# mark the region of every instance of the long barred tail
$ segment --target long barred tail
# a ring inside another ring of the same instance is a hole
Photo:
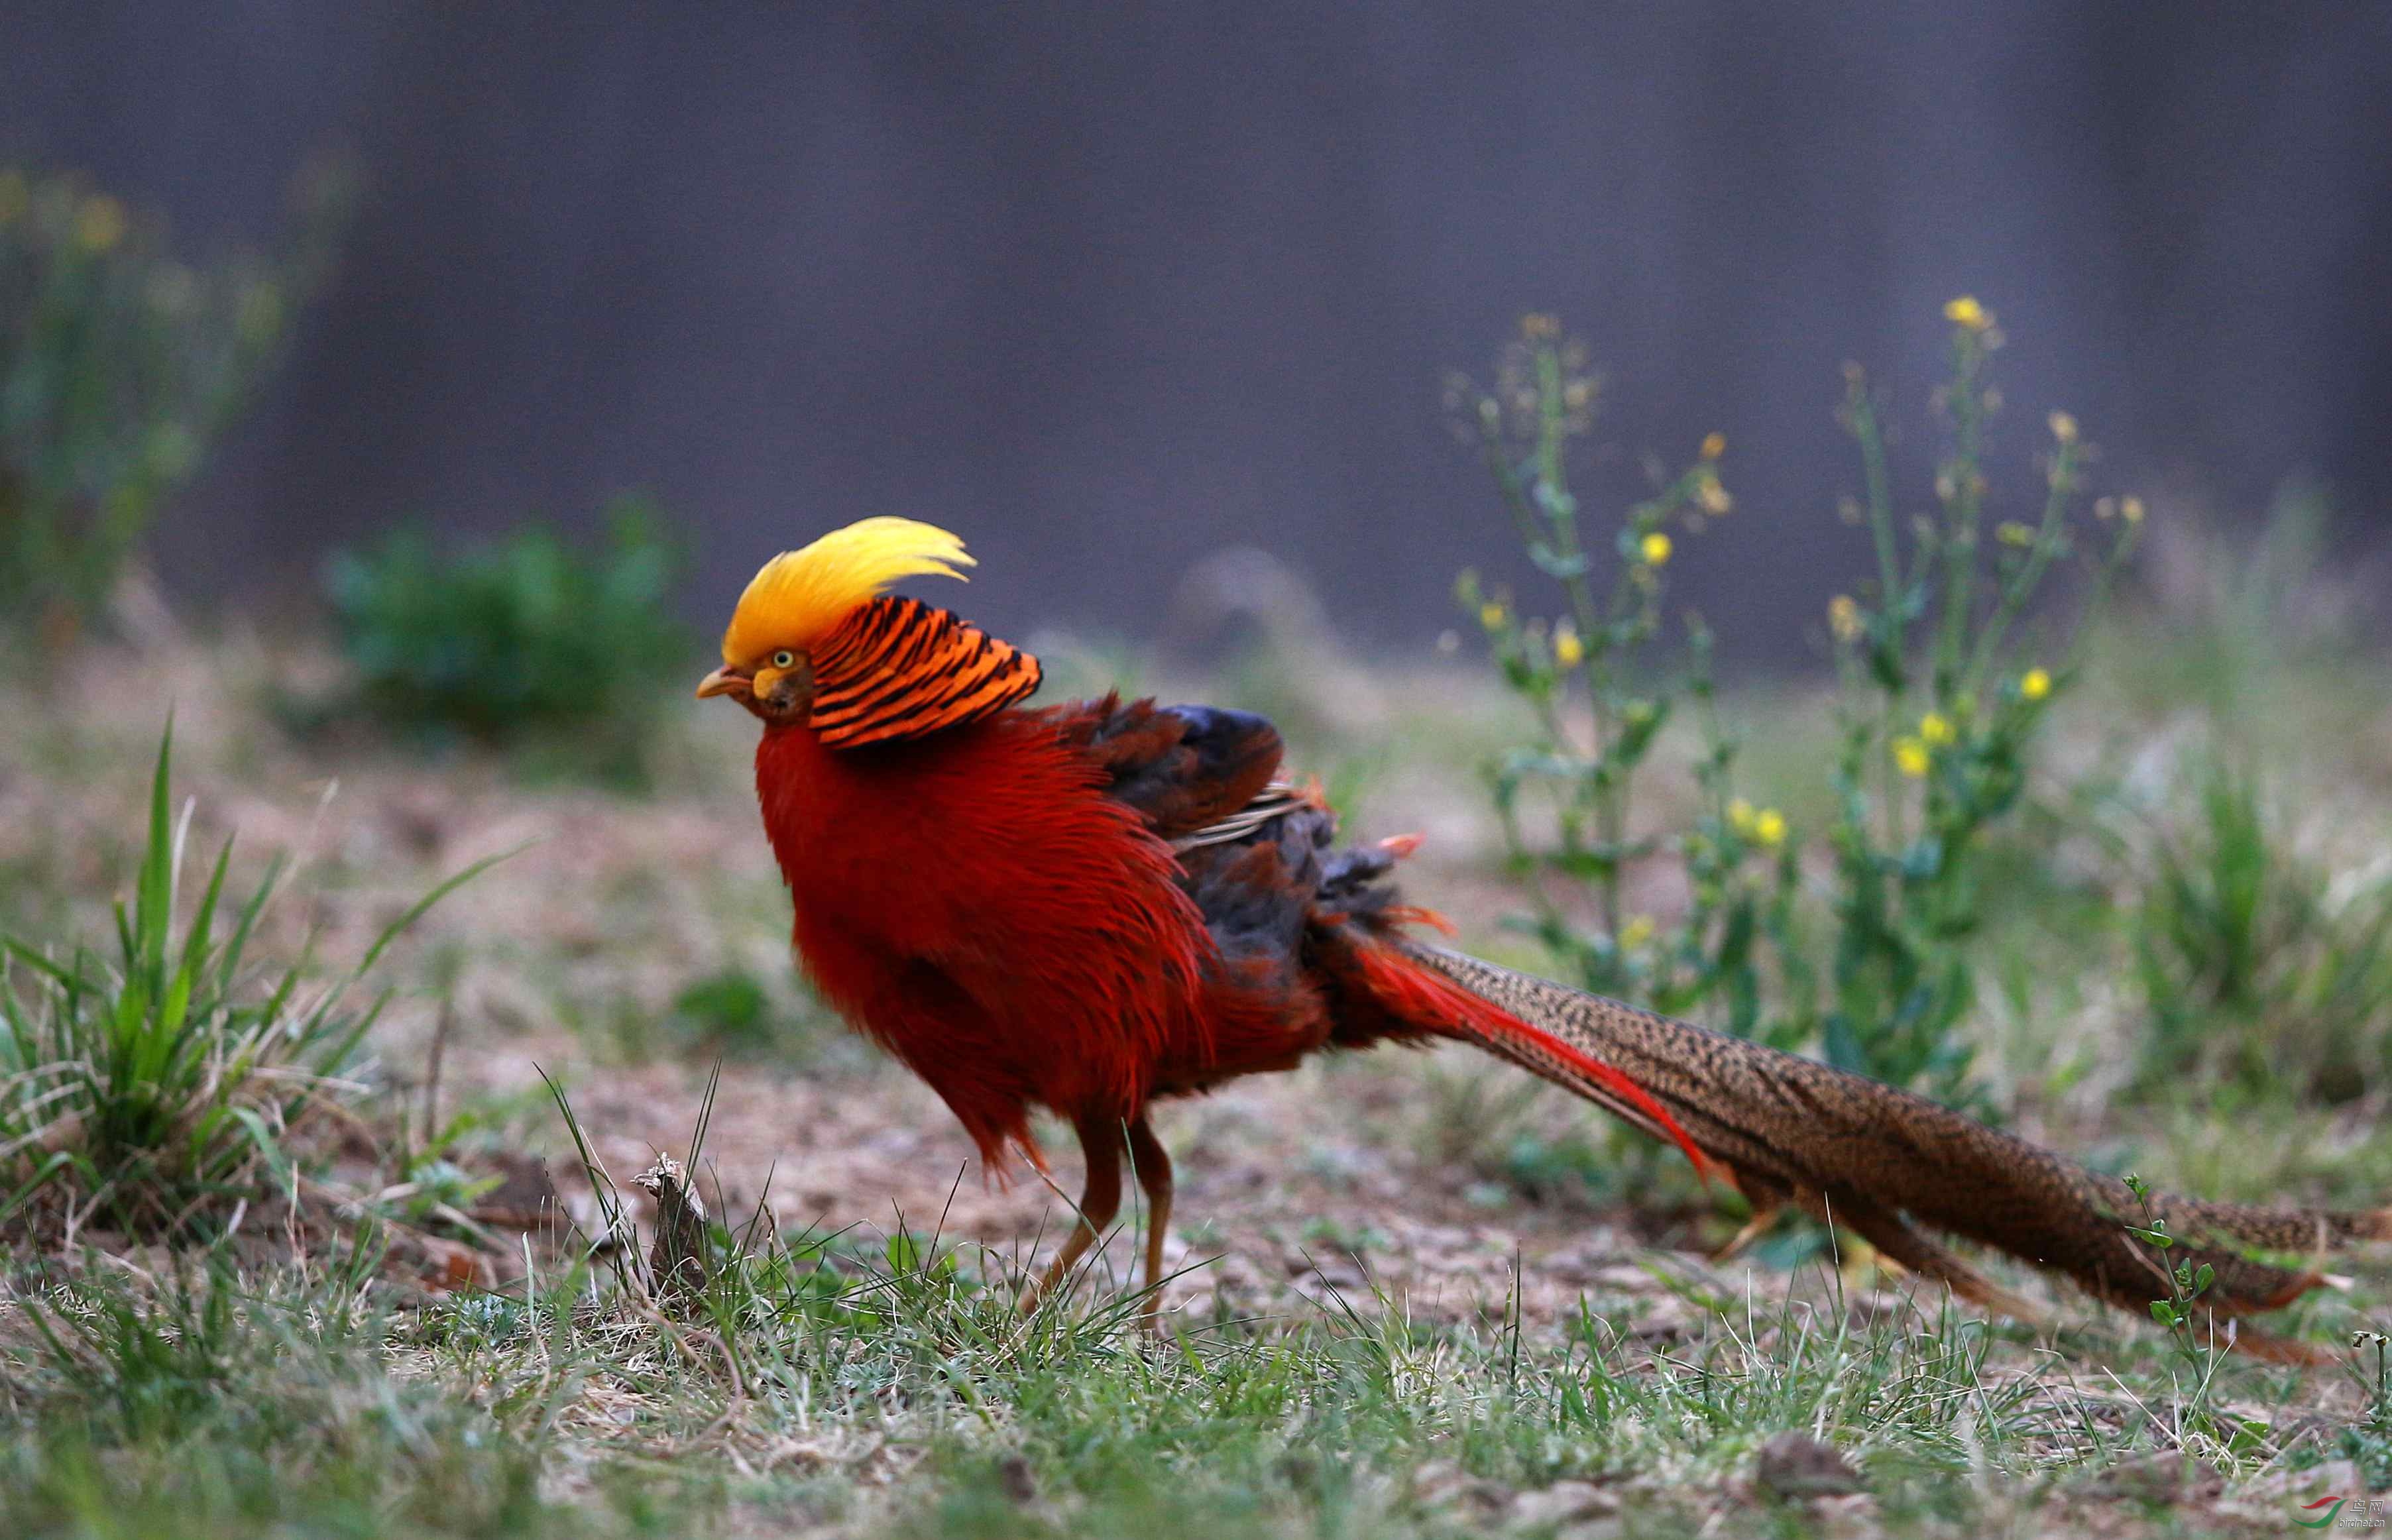
[[[1707,1180],[1713,1165],[1670,1113],[1630,1076],[1580,1047],[1524,1020],[1420,964],[1406,952],[1367,941],[1353,948],[1352,969],[1372,1004],[1416,1033],[1465,1042],[1507,1059],[1590,1100],[1656,1137],[1673,1142]]]
[[[2045,1313],[1989,1280],[1921,1230],[1963,1236],[2071,1279],[2095,1296],[2139,1314],[2169,1293],[2164,1269],[2187,1261],[2213,1268],[2214,1282],[2196,1308],[2224,1318],[2283,1307],[2327,1279],[2310,1264],[2327,1249],[2392,1236],[2392,1209],[2348,1212],[2227,1205],[2152,1194],[2150,1208],[2178,1242],[2163,1252],[2129,1232],[2149,1223],[2127,1184],[1914,1095],[1843,1071],[1427,945],[1383,935],[1354,949],[1360,976],[1414,1031],[1473,1042],[1684,1147],[1699,1171],[1724,1171],[1762,1216],[1788,1203],[1856,1232],[1891,1259],[1982,1307],[2035,1321]],[[2312,1345],[2242,1330],[2236,1345],[2259,1356],[2288,1362],[2324,1362],[2334,1355]]]

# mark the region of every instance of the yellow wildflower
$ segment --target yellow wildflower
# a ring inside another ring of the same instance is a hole
[[[1715,516],[1724,515],[1733,509],[1733,498],[1715,476],[1708,475],[1700,480],[1696,490],[1696,499],[1705,511]]]
[[[1954,324],[1972,331],[1982,332],[1993,325],[1992,314],[1973,296],[1964,295],[1951,301],[1943,308],[1945,318]]]
[[[1775,809],[1764,809],[1756,816],[1753,834],[1760,843],[1766,847],[1774,848],[1781,845],[1787,836],[1788,825],[1784,815]]]
[[[1838,594],[1829,601],[1827,612],[1831,632],[1837,641],[1848,643],[1857,641],[1863,633],[1864,625],[1857,602],[1849,595]]]
[[[2030,525],[2015,521],[2005,521],[1996,527],[1996,537],[2002,543],[2017,547],[2032,546],[2035,537],[2035,532]]]
[[[2119,514],[2128,524],[2139,524],[2145,514],[2145,507],[2139,497],[2128,496],[2122,499],[2119,505]]]
[[[1560,328],[1557,317],[1548,313],[1530,313],[1522,317],[1520,326],[1523,338],[1530,342],[1549,340],[1558,335]]]
[[[1930,711],[1921,718],[1918,735],[1926,744],[1937,747],[1949,746],[1956,740],[1956,732],[1951,721],[1940,713]]]
[[[1727,808],[1727,819],[1731,828],[1740,834],[1750,835],[1754,830],[1757,821],[1757,814],[1751,804],[1745,798],[1737,797],[1731,800]]]
[[[2078,424],[2071,414],[2056,410],[2048,417],[2048,426],[2056,441],[2062,445],[2074,444],[2078,438]]]
[[[1639,544],[1640,554],[1645,565],[1658,567],[1667,563],[1672,554],[1673,545],[1668,534],[1656,531],[1644,535]]]
[[[1724,434],[1715,431],[1706,435],[1699,447],[1702,459],[1716,460],[1723,455],[1726,445]]]
[[[1592,399],[1592,383],[1585,379],[1571,380],[1564,386],[1563,396],[1565,407],[1574,412],[1584,410]]]
[[[1892,747],[1896,766],[1902,774],[1914,779],[1925,777],[1930,768],[1931,758],[1928,746],[1917,737],[1904,737],[1894,741]]]
[[[2028,669],[2022,677],[2020,683],[2020,692],[2022,698],[2030,702],[2040,701],[2049,694],[2052,684],[2051,675],[2045,669],[2038,666]]]
[[[77,211],[74,228],[76,240],[87,252],[103,253],[114,247],[125,233],[129,222],[124,205],[115,199],[103,195],[96,195],[84,201]]]
[[[1491,601],[1482,604],[1478,614],[1483,628],[1490,633],[1503,628],[1508,619],[1508,610],[1502,602]]]
[[[1556,662],[1563,667],[1576,667],[1585,657],[1584,643],[1572,626],[1565,620],[1556,627],[1553,640],[1553,649]]]
[[[1620,930],[1619,942],[1623,949],[1633,950],[1643,947],[1652,938],[1656,929],[1655,922],[1647,915],[1632,915]]]

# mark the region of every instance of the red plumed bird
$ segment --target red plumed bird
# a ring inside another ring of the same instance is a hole
[[[1940,1229],[2012,1252],[2133,1310],[2165,1292],[2152,1253],[2126,1230],[2141,1214],[2124,1184],[1921,1099],[1844,1072],[1423,945],[1388,879],[1404,842],[1339,848],[1331,813],[1283,776],[1279,735],[1262,718],[1214,708],[1106,699],[1036,710],[1021,706],[1041,680],[1036,660],[948,613],[883,590],[908,576],[957,576],[972,560],[954,535],[915,521],[876,517],[769,561],[742,595],[701,696],[731,695],[765,724],[755,764],[763,822],[794,901],[796,951],[821,996],[940,1094],[995,1171],[1018,1155],[1044,1167],[1028,1119],[1041,1106],[1072,1121],[1086,1159],[1080,1219],[1039,1288],[1052,1288],[1119,1212],[1124,1154],[1150,1204],[1143,1277],[1154,1288],[1171,1207],[1172,1166],[1148,1119],[1151,1105],[1248,1074],[1290,1068],[1320,1050],[1458,1039],[1502,1055],[1678,1145],[1699,1170],[1731,1180],[1763,1214],[1789,1201],[1856,1231],[1892,1259],[1988,1307],[2034,1317],[2036,1307],[2002,1290],[1923,1233]],[[2249,1250],[2310,1251],[2392,1232],[2385,1211],[2346,1214],[2160,1199],[2179,1249],[2217,1270],[2209,1301],[2222,1316],[2283,1305],[2322,1275],[2250,1257]],[[2245,1333],[2242,1343],[2290,1358],[2309,1349]]]

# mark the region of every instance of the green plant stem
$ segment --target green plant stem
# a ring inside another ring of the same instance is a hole
[[[2077,454],[2076,445],[2065,443],[2057,446],[2044,511],[2028,554],[2005,584],[1996,608],[1979,634],[1965,677],[1971,691],[1982,691],[2008,628],[2041,583],[2048,566],[2064,545],[2066,515]]]
[[[1963,327],[1956,337],[1956,382],[1949,398],[1956,423],[1956,454],[1949,472],[1953,484],[1946,504],[1947,516],[1943,552],[1945,568],[1945,592],[1934,679],[1937,705],[1947,705],[1956,693],[1969,628],[1972,620],[1982,503],[1982,454],[1984,403],[1980,385],[1985,353],[1980,334]]]

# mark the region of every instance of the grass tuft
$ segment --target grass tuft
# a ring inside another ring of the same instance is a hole
[[[383,1002],[351,1009],[345,1003],[393,939],[442,898],[491,863],[486,861],[443,882],[383,931],[354,968],[318,983],[309,955],[255,979],[245,967],[251,940],[285,870],[279,859],[228,917],[224,899],[233,842],[224,842],[188,920],[176,924],[191,809],[171,817],[172,724],[162,737],[149,798],[147,836],[132,904],[116,904],[116,954],[109,959],[79,944],[61,956],[0,933],[0,1231],[70,1236],[89,1224],[138,1236],[188,1240],[238,1226],[248,1206],[296,1190],[292,1138],[316,1112],[364,1091],[348,1074]]]
[[[2191,812],[2152,843],[2152,871],[2135,925],[2137,971],[2152,1016],[2142,1043],[2141,1075],[2151,1084],[2191,1078],[2262,1095],[2281,1086],[2296,1097],[2336,1106],[2380,1089],[2392,1070],[2392,877],[2341,879],[2294,851],[2256,775],[2215,758],[2198,770]]]

